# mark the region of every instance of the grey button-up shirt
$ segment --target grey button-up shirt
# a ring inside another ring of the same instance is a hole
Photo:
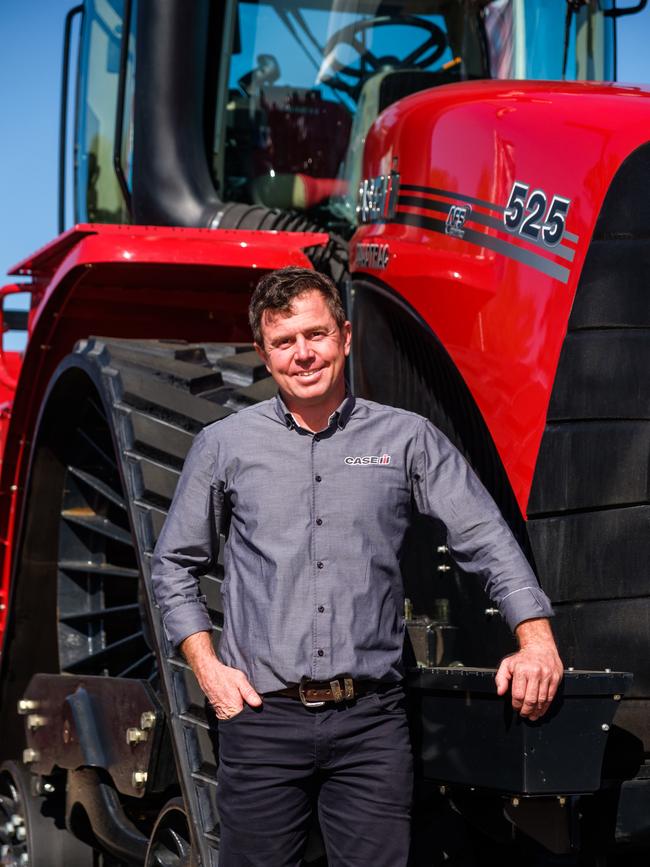
[[[153,583],[168,639],[175,645],[194,632],[212,629],[198,586],[198,575],[210,569],[218,554],[219,530],[228,514],[230,525],[224,552],[225,579],[223,583],[224,627],[218,653],[223,663],[243,670],[259,693],[269,692],[300,681],[303,676],[324,681],[338,675],[387,680],[400,680],[404,626],[400,552],[413,509],[444,521],[450,550],[465,571],[475,574],[512,629],[524,620],[552,615],[552,608],[495,504],[457,449],[427,420],[412,413],[348,396],[325,429],[315,435],[299,427],[278,396],[210,425],[197,436],[188,455],[165,526],[158,541],[153,560]]]

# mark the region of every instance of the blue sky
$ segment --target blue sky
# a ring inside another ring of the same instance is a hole
[[[68,0],[0,0],[0,151],[0,188],[4,205],[0,236],[0,273],[3,278],[10,266],[56,235],[59,89],[64,15],[75,3]],[[639,15],[623,18],[619,25],[619,80],[650,84],[650,6]],[[620,0],[619,5],[629,5],[633,0]]]

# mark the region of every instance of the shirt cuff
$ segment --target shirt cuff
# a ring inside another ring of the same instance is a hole
[[[202,631],[212,632],[213,626],[204,603],[206,597],[199,597],[196,599],[192,599],[178,605],[168,611],[164,619],[163,624],[165,635],[172,645],[177,646],[190,635]]]
[[[525,620],[553,617],[554,613],[549,599],[539,587],[524,587],[507,594],[501,602],[499,607],[501,615],[505,620],[513,633],[518,625]]]

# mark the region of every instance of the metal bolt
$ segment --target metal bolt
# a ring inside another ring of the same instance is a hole
[[[606,673],[611,673],[611,668],[605,668],[604,671]]]
[[[616,701],[620,701],[622,697],[621,694],[616,694],[613,696],[613,700]]]
[[[485,615],[490,617],[495,616],[499,614],[499,609],[494,607],[490,607],[484,610]]]
[[[149,730],[155,727],[156,720],[156,716],[155,712],[151,711],[147,711],[142,713],[140,721],[140,725],[141,729],[145,730]]]
[[[439,787],[439,791],[442,796],[446,795],[447,791],[447,787],[444,785],[440,785]]]
[[[558,802],[561,807],[564,807],[566,804],[566,797],[564,796],[559,796],[558,798]]]
[[[569,667],[568,666],[567,671],[572,672],[575,670],[574,667]]]
[[[132,783],[133,787],[138,788],[142,788],[146,784],[148,775],[146,771],[137,770],[133,772],[132,779]]]
[[[440,572],[447,572],[451,570],[451,566],[444,564],[437,566],[437,571]]]
[[[27,717],[27,727],[32,731],[37,729],[45,725],[46,721],[45,717],[37,714],[29,714]]]
[[[517,797],[513,797],[511,800],[511,805],[514,807],[518,807],[520,802],[519,798]]]
[[[436,551],[440,554],[447,554],[449,553],[449,549],[447,545],[438,545]]]
[[[609,724],[605,723],[604,722],[601,726],[602,731],[606,732],[610,730],[610,728]]]
[[[38,702],[33,700],[25,699],[20,699],[17,704],[17,710],[19,715],[25,715],[38,708]]]
[[[26,839],[26,828],[23,826],[21,826],[15,829],[15,835],[17,839],[17,840],[22,841]]]
[[[23,763],[28,764],[39,760],[39,755],[38,751],[32,748],[27,748],[23,750]]]
[[[147,740],[148,738],[148,732],[144,731],[139,728],[135,727],[131,727],[126,730],[126,742],[130,745],[134,745]]]

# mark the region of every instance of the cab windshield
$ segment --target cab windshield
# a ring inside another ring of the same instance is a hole
[[[223,200],[310,211],[328,229],[356,223],[356,203],[366,133],[381,111],[401,98],[421,90],[466,79],[485,78],[576,78],[607,79],[612,77],[613,21],[602,14],[614,0],[600,0],[567,16],[567,3],[556,0],[277,0],[240,0],[231,4],[220,78],[224,85],[216,114],[213,167]]]
[[[345,220],[352,221],[363,145],[368,128],[383,109],[404,96],[424,89],[470,77],[485,77],[489,74],[478,15],[467,16],[467,4],[453,0],[407,0],[389,3],[374,0],[335,0],[327,3],[311,0],[239,0],[233,22],[226,110],[217,114],[214,175],[223,179],[223,198],[227,201],[252,202],[285,209],[325,209]]]

